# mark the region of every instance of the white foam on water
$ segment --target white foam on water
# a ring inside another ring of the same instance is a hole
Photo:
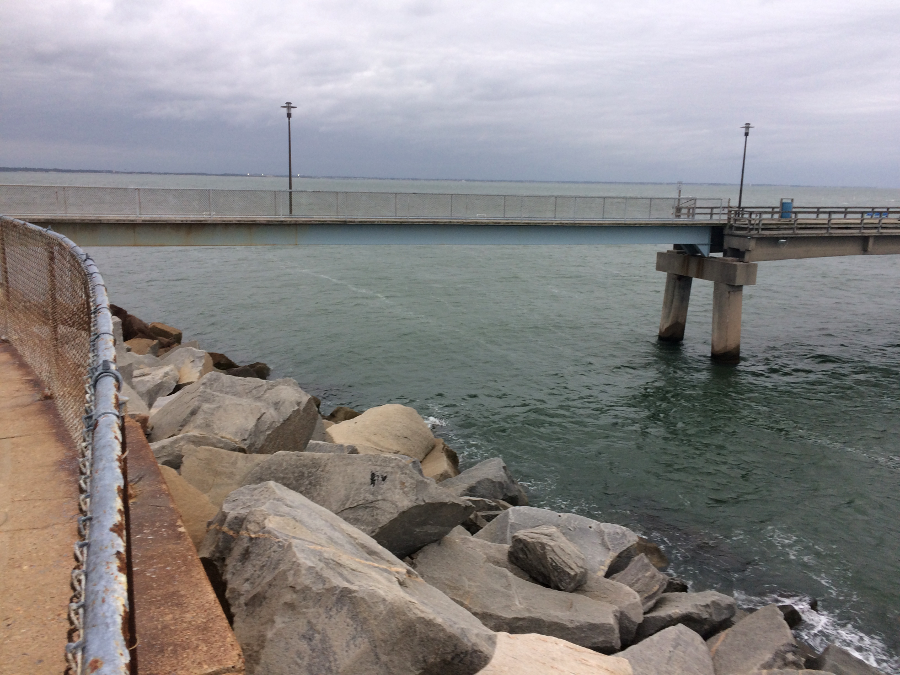
[[[818,651],[822,651],[831,642],[850,652],[870,665],[880,669],[888,675],[900,675],[900,658],[894,656],[879,637],[867,635],[856,628],[850,623],[843,622],[833,615],[825,611],[817,611],[810,608],[811,597],[803,595],[778,595],[752,596],[736,590],[734,596],[739,606],[749,608],[758,608],[771,604],[790,604],[799,611],[804,622],[794,630],[795,635],[801,640]]]
[[[433,431],[438,428],[445,427],[447,424],[447,420],[432,416],[429,416],[424,418],[425,423],[429,426],[429,428]]]

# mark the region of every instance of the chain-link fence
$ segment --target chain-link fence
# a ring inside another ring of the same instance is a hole
[[[34,371],[53,400],[75,445],[79,467],[79,540],[75,544],[75,567],[72,572],[73,597],[69,607],[71,642],[65,647],[71,675],[84,672],[125,675],[129,668],[126,628],[128,611],[126,564],[122,422],[118,404],[120,377],[116,369],[112,319],[104,283],[92,260],[68,238],[22,221],[0,216],[0,337],[9,341]]]
[[[70,186],[0,185],[0,211],[22,217],[42,215],[263,217],[426,219],[471,219],[557,221],[634,220],[720,218],[727,216],[727,208],[720,199],[574,196],[546,196],[374,192],[241,190],[83,187]]]

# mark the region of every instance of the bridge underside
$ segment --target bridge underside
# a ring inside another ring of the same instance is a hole
[[[793,234],[729,234],[724,235],[725,256],[748,262],[856,255],[873,255],[900,254],[900,234],[835,234],[815,233]]]

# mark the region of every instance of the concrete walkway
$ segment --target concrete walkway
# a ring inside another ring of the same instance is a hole
[[[73,547],[77,537],[78,497],[78,471],[76,451],[52,400],[42,400],[43,387],[34,374],[10,345],[3,343],[0,347],[0,675],[61,674],[66,669],[65,650],[68,629],[67,606],[71,597],[70,574],[73,567]]]

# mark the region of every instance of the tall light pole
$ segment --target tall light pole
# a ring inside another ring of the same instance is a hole
[[[752,127],[749,122],[743,126],[745,139],[743,155],[741,178],[740,183],[738,207],[738,212],[741,213],[742,199],[742,195],[744,179],[745,165],[746,161],[747,141],[749,135],[749,131]]]
[[[289,100],[285,105],[281,106],[281,108],[286,109],[288,125],[288,145],[289,185],[289,214],[292,215],[292,166],[291,155],[292,157],[291,148],[291,119],[292,115],[291,110],[296,108],[298,106],[293,106]]]

